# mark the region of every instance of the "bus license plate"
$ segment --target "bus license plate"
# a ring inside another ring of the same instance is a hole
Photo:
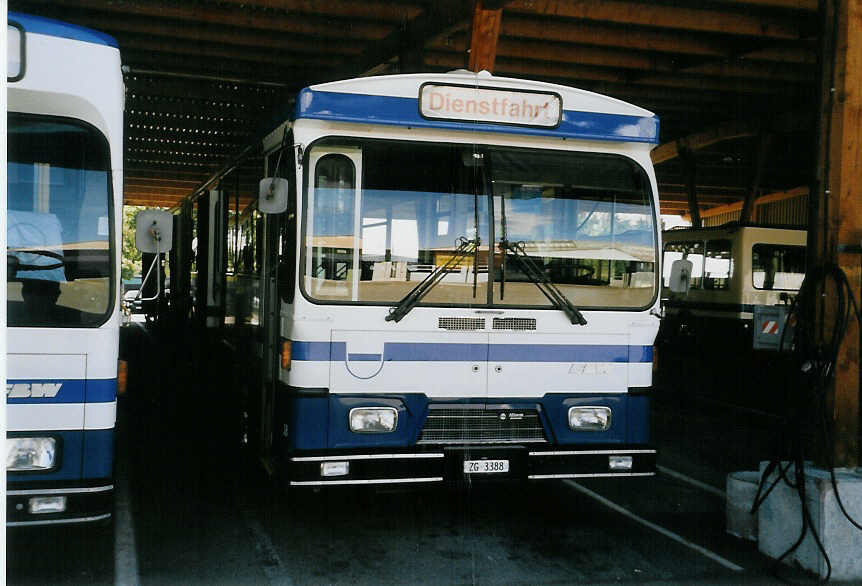
[[[504,473],[509,471],[509,460],[468,460],[464,462],[464,473],[468,474],[485,473]]]

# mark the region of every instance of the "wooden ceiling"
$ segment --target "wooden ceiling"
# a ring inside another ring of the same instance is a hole
[[[769,194],[808,185],[813,174],[815,116],[818,91],[818,0],[484,0],[485,11],[500,11],[493,73],[544,80],[603,93],[650,109],[661,117],[661,144],[654,152],[663,213],[687,211],[692,184],[702,210],[738,201],[748,193]],[[474,10],[473,0],[186,0],[9,0],[9,9],[56,18],[107,32],[118,40],[126,73],[125,203],[135,205],[175,205],[273,121],[291,111],[293,94],[308,84],[362,75],[423,71],[445,71],[468,66]],[[252,170],[241,175],[241,189],[250,195],[257,178]]]

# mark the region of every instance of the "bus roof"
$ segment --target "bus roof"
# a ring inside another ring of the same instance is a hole
[[[378,76],[339,81],[311,86],[300,91],[296,105],[296,118],[457,130],[472,130],[596,140],[657,143],[659,134],[659,119],[652,112],[616,99],[580,89],[548,83],[493,76],[487,72],[456,71],[451,73]],[[554,118],[546,123],[535,124],[521,116],[508,119],[507,112],[533,112],[532,108],[546,106],[541,100],[551,101]],[[441,106],[439,115],[429,109],[435,101]],[[503,112],[501,116],[485,117],[486,111]],[[465,109],[468,103],[473,110],[468,117]]]
[[[52,19],[10,11],[8,15],[8,23],[21,25],[25,32],[76,40],[118,48],[118,43],[112,36],[92,29]]]

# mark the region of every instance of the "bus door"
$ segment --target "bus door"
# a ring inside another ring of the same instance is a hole
[[[279,229],[280,215],[264,214],[259,221],[262,225],[262,235],[263,252],[261,256],[260,277],[260,313],[263,327],[261,333],[262,337],[257,337],[254,342],[258,356],[262,356],[261,401],[259,446],[263,455],[270,455],[273,441],[273,425],[275,401],[275,392],[277,387],[280,371],[281,304],[278,289],[278,275],[279,265],[278,261]]]
[[[293,303],[293,296],[285,291],[286,284],[293,285],[292,277],[295,273],[295,236],[290,237],[290,231],[296,229],[296,204],[297,180],[292,132],[285,131],[280,148],[270,154],[265,161],[265,174],[267,178],[287,179],[287,190],[285,206],[278,211],[268,210],[265,205],[260,207],[261,214],[257,223],[255,237],[259,283],[259,312],[262,328],[258,328],[254,343],[257,356],[261,357],[260,402],[255,407],[259,416],[258,438],[259,454],[268,466],[274,439],[273,424],[275,420],[276,393],[282,373],[281,363],[282,337],[287,338],[289,334],[285,331],[282,316],[289,310],[285,306]]]

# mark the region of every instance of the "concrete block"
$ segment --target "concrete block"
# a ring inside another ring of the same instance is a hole
[[[758,537],[758,514],[751,514],[751,509],[755,499],[760,476],[759,471],[738,471],[727,474],[726,485],[726,529],[727,533],[746,540],[757,541]]]
[[[853,526],[845,517],[839,508],[828,470],[806,466],[805,473],[806,501],[813,525],[825,549],[832,567],[831,579],[840,581],[862,580],[862,531]],[[802,512],[800,499],[797,490],[780,481],[762,504],[758,512],[758,541],[760,552],[776,560],[797,541],[802,527]],[[837,485],[841,500],[846,510],[858,523],[862,524],[862,470],[836,469]],[[822,577],[826,577],[827,565],[810,531],[796,551],[785,558],[784,563],[798,563],[801,567]],[[795,467],[789,464],[786,476],[795,483]],[[774,471],[766,481],[767,488],[778,475]],[[766,469],[767,463],[763,462],[760,467],[761,473]]]

